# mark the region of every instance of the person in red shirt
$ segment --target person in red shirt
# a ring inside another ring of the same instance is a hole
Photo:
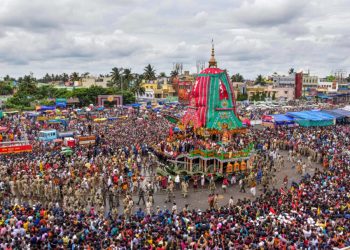
[[[224,193],[226,193],[227,187],[229,184],[227,177],[225,176],[223,179],[222,186],[222,190],[223,188]]]

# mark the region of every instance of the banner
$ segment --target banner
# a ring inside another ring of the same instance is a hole
[[[67,102],[66,98],[56,98],[56,106],[65,108],[67,104]]]
[[[0,147],[0,154],[6,154],[17,153],[28,152],[32,152],[32,145],[19,145],[17,146],[10,146]]]

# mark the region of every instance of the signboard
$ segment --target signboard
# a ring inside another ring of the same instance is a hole
[[[178,101],[178,97],[174,96],[167,96],[166,99],[167,102],[177,102]]]
[[[67,102],[66,98],[56,98],[56,106],[65,108],[67,104]]]
[[[0,147],[0,154],[6,154],[17,153],[28,152],[32,152],[32,145],[18,145],[16,146],[10,146]]]

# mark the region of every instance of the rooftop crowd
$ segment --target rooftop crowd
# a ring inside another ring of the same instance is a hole
[[[97,123],[73,119],[69,123],[68,130],[77,130],[79,134],[97,134],[96,145],[87,147],[77,146],[72,156],[66,156],[59,151],[51,149],[52,143],[43,143],[36,140],[37,136],[43,125],[35,121],[21,119],[20,115],[10,118],[12,123],[26,133],[34,148],[33,152],[8,156],[0,156],[1,197],[0,218],[0,248],[5,249],[203,249],[325,249],[350,246],[350,198],[349,191],[350,157],[348,153],[350,128],[347,124],[320,128],[299,128],[253,129],[247,134],[235,137],[235,145],[250,141],[254,142],[256,149],[268,155],[277,150],[287,150],[292,160],[297,161],[304,156],[323,165],[313,175],[305,174],[300,182],[288,182],[285,189],[268,189],[253,200],[241,199],[235,204],[231,203],[222,207],[214,206],[202,211],[198,209],[189,207],[168,209],[153,208],[148,198],[146,202],[146,210],[133,210],[133,197],[129,194],[138,192],[148,186],[145,173],[151,173],[157,162],[147,149],[165,141],[169,133],[170,124],[163,117],[153,114],[142,116],[134,112],[128,114],[128,118],[119,120],[115,123]],[[119,197],[123,199],[124,207],[123,214],[118,211]],[[202,147],[193,138],[191,147]],[[105,199],[110,199],[108,212]]]

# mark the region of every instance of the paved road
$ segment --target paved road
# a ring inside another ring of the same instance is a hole
[[[174,200],[170,203],[165,203],[166,195],[165,191],[159,191],[154,194],[155,203],[153,207],[154,210],[158,206],[161,208],[166,208],[171,209],[174,201],[177,205],[178,210],[182,209],[186,204],[190,204],[190,208],[192,208],[204,210],[208,208],[208,203],[207,201],[209,193],[207,189],[194,192],[194,190],[190,187],[188,198],[183,198],[180,191],[176,191]],[[219,193],[219,206],[227,205],[231,195],[236,202],[238,199],[249,198],[254,198],[249,191],[249,188],[246,188],[247,193],[243,193],[239,192],[239,188],[238,183],[233,187],[229,187],[224,194],[221,188],[221,183],[217,183],[217,193]],[[285,167],[280,170],[282,171],[276,172],[276,176],[277,182],[276,187],[279,188],[283,186],[283,180],[286,175],[288,176],[289,184],[293,181],[299,181],[302,177],[296,172],[296,168],[292,169],[292,163],[287,160],[287,151],[279,151],[284,156],[285,160]],[[311,167],[305,171],[312,175],[314,172],[316,167],[320,167],[320,165],[313,163]],[[260,195],[262,186],[258,184],[257,189],[257,196]],[[146,207],[142,205],[139,206],[135,205],[134,211],[140,207],[144,209]],[[133,198],[136,204],[138,200],[137,194]],[[304,157],[303,160],[307,160]],[[122,206],[120,208],[122,211]]]

